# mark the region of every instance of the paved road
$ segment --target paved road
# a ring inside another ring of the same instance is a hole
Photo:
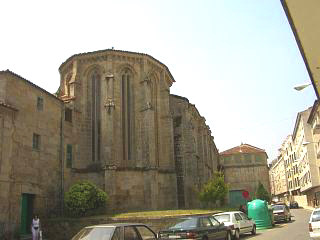
[[[308,223],[311,212],[310,210],[302,209],[291,209],[291,213],[294,217],[290,223],[284,223],[276,224],[275,228],[264,230],[258,230],[256,236],[246,235],[241,236],[241,239],[249,240],[309,240]]]

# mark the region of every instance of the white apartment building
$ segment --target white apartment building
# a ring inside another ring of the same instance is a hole
[[[314,190],[320,186],[319,169],[317,165],[316,148],[313,139],[312,126],[308,122],[309,117],[311,112],[311,108],[306,110],[298,113],[293,134],[292,138],[293,140],[297,164],[299,179],[300,190],[300,194],[306,195],[308,205],[313,207],[315,197]]]
[[[311,126],[312,138],[307,144],[311,148],[313,149],[314,153],[315,162],[313,166],[314,170],[314,174],[319,181],[320,177],[320,162],[319,164],[320,158],[320,121],[319,102],[315,101],[311,111],[307,123]],[[309,195],[312,196],[315,201],[312,203],[319,206],[320,202],[320,186],[314,186],[311,190]]]
[[[287,181],[285,164],[284,159],[282,154],[280,154],[277,159],[274,160],[269,171],[270,171],[271,192],[273,200],[284,201],[288,194],[288,185]]]

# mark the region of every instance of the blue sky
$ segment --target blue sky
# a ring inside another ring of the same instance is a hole
[[[145,53],[151,55],[168,66],[176,81],[171,89],[171,93],[187,97],[205,118],[212,131],[216,144],[220,151],[236,146],[243,142],[265,149],[271,160],[277,156],[278,149],[288,134],[292,133],[297,113],[311,106],[315,99],[314,89],[310,87],[301,92],[293,91],[293,86],[310,81],[293,35],[279,0],[165,0],[157,1],[153,0],[81,1],[20,1],[13,0],[1,2],[0,70],[9,69],[51,92],[55,92],[59,84],[58,66],[73,54],[110,48]]]

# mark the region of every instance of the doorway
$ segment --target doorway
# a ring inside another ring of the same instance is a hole
[[[20,234],[27,234],[31,232],[31,225],[33,212],[33,208],[34,194],[29,194],[23,193],[21,197],[21,219],[20,230]]]

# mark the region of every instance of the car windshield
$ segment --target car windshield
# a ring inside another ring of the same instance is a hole
[[[228,214],[223,214],[221,215],[214,215],[215,218],[220,222],[230,222],[230,215]]]
[[[273,205],[272,208],[274,211],[284,210],[284,206],[282,205]]]
[[[90,228],[86,228],[82,229],[79,233],[72,238],[72,240],[110,240],[112,236],[113,230],[114,232],[114,227],[92,227]]]
[[[320,211],[314,211],[314,214],[313,212],[311,220],[312,222],[316,222],[320,221]]]
[[[174,225],[168,228],[171,229],[189,229],[196,228],[197,226],[197,218],[181,218],[176,220],[179,222]]]

